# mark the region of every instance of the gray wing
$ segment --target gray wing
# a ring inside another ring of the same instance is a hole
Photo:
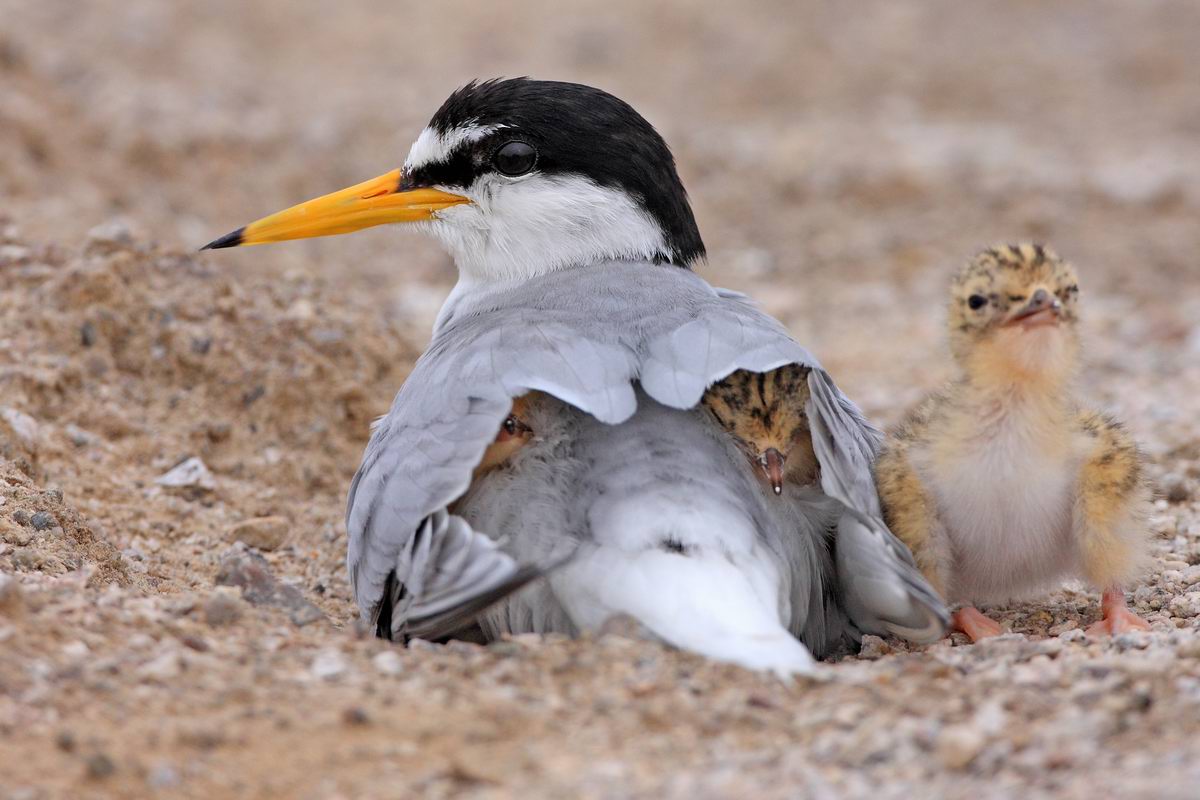
[[[633,355],[620,344],[591,340],[558,323],[526,319],[514,311],[497,319],[468,321],[436,340],[419,361],[398,394],[391,411],[377,422],[347,500],[348,564],[352,589],[364,618],[388,639],[412,636],[434,638],[452,633],[478,611],[538,576],[546,565],[518,564],[484,533],[476,531],[447,508],[467,490],[473,471],[511,407],[511,399],[532,390],[547,391],[606,421],[621,421],[637,408],[630,379],[635,371]]]
[[[814,358],[790,338],[782,326],[742,295],[718,289],[713,303],[695,318],[652,341],[641,379],[648,393],[660,402],[679,408],[694,407],[707,387],[738,369],[765,372],[789,363],[811,367],[809,413],[815,452],[821,467],[822,489],[846,507],[837,527],[836,558],[839,590],[851,621],[863,632],[889,633],[917,642],[933,641],[943,636],[948,619],[944,604],[916,567],[910,552],[888,529],[882,518],[872,468],[880,437]]]
[[[949,620],[944,603],[920,573],[909,550],[892,534],[883,521],[871,468],[879,445],[879,434],[862,417],[857,408],[840,392],[826,372],[815,370],[809,376],[810,393],[809,416],[814,449],[821,467],[821,480],[824,493],[841,501],[847,510],[837,525],[836,560],[840,590],[849,616],[860,630],[870,633],[888,633],[922,644],[942,638]]]

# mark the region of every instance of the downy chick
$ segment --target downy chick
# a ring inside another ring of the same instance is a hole
[[[784,483],[809,484],[817,479],[817,462],[813,448],[806,408],[809,397],[808,369],[789,364],[766,374],[738,370],[708,389],[702,401],[719,424],[729,432],[763,480],[769,484],[776,495],[782,494]]]
[[[473,480],[506,463],[526,444],[532,439],[534,432],[525,420],[525,412],[535,393],[531,393],[513,399],[510,413],[502,423],[495,439],[487,448],[480,462],[473,471]]]
[[[1077,276],[1072,267],[1039,245],[1001,246],[979,254],[954,279],[949,312],[950,345],[960,374],[942,391],[926,399],[890,435],[876,466],[878,487],[889,527],[911,548],[920,568],[949,602],[963,605],[953,616],[953,625],[974,640],[1003,632],[999,625],[974,608],[974,603],[999,602],[1044,591],[1067,577],[1082,577],[1103,592],[1102,619],[1089,628],[1088,634],[1112,634],[1150,626],[1126,607],[1124,588],[1139,575],[1147,552],[1147,531],[1143,521],[1150,500],[1137,447],[1117,421],[1077,405],[1072,392],[1079,356]]]

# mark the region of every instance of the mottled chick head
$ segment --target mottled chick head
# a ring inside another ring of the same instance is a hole
[[[816,479],[817,463],[812,444],[806,408],[809,395],[807,380],[809,369],[789,364],[766,374],[739,370],[708,389],[702,401],[718,423],[731,434],[735,442],[778,495],[786,481],[805,485]]]
[[[972,373],[982,368],[1000,370],[1003,377],[1011,377],[1012,370],[1031,377],[1070,369],[1077,351],[1078,281],[1074,268],[1050,250],[1035,244],[997,246],[981,252],[960,271],[953,282],[949,312],[950,341],[955,358]]]

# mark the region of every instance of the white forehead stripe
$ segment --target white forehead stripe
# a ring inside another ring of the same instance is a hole
[[[447,160],[453,151],[464,143],[474,142],[487,135],[506,126],[502,125],[488,125],[468,124],[453,129],[443,134],[432,128],[426,127],[413,144],[404,166],[407,171],[431,164]]]

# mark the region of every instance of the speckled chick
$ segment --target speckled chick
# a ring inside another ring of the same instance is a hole
[[[534,432],[526,420],[526,412],[530,403],[534,401],[539,393],[531,392],[513,400],[511,411],[502,423],[495,439],[487,448],[480,462],[473,472],[473,480],[494,469],[507,464],[518,451],[533,438]]]
[[[806,408],[809,399],[808,368],[790,365],[766,373],[738,370],[708,389],[702,402],[719,424],[729,432],[750,461],[751,466],[778,496],[786,484],[808,485],[817,479],[818,467],[812,443]]]
[[[1111,418],[1078,405],[1073,392],[1079,359],[1078,284],[1075,270],[1049,250],[1035,244],[987,249],[966,265],[953,282],[949,312],[950,345],[959,373],[946,388],[923,401],[889,436],[875,471],[888,526],[910,547],[922,571],[949,602],[960,605],[952,624],[974,640],[1003,632],[1000,626],[974,607],[1044,593],[1066,578],[1082,577],[1103,593],[1101,620],[1089,628],[1089,634],[1100,635],[1150,627],[1126,607],[1124,589],[1142,572],[1149,544],[1145,517],[1150,499],[1138,449],[1124,429]]]

